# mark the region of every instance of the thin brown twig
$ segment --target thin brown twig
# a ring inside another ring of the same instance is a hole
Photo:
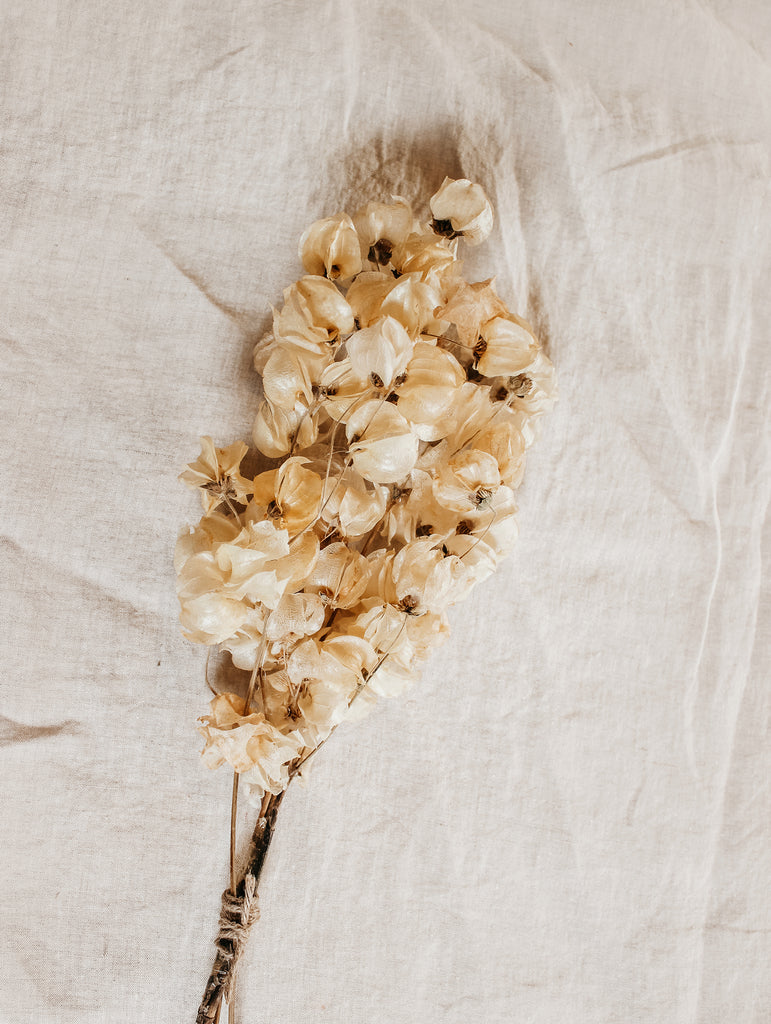
[[[235,863],[236,853],[236,830],[238,799],[239,777],[239,773],[234,771],[231,802],[230,852],[229,853],[229,864],[230,888],[232,892],[236,892],[236,867]]]

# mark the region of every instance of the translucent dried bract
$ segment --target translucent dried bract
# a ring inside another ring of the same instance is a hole
[[[482,188],[466,179],[443,181],[422,221],[403,199],[369,203],[350,217],[345,212],[315,222],[299,240],[306,274],[286,290],[271,331],[255,348],[255,365],[262,376],[264,397],[254,420],[253,437],[259,453],[280,463],[261,467],[253,483],[240,474],[245,444],[219,448],[203,437],[201,455],[182,476],[201,491],[205,512],[196,528],[181,533],[175,554],[182,627],[191,641],[228,650],[235,666],[251,673],[250,709],[233,693],[219,694],[202,723],[205,762],[213,767],[229,762],[254,798],[281,791],[338,724],[363,714],[378,698],[400,694],[416,677],[421,661],[449,634],[445,611],[493,572],[518,535],[515,496],[540,417],[556,399],[552,367],[528,323],[509,310],[491,280],[466,282],[457,251],[482,240],[490,230],[493,212]]]

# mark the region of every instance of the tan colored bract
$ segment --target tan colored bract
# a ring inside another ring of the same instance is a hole
[[[421,223],[403,198],[317,221],[302,235],[299,254],[307,274],[285,290],[283,307],[274,313],[273,331],[258,344],[254,361],[263,378],[264,396],[253,427],[255,447],[281,464],[249,481],[239,471],[248,448],[238,442],[222,449],[203,437],[201,455],[181,477],[201,491],[205,514],[195,529],[183,531],[175,553],[182,625],[189,640],[229,651],[237,667],[253,672],[248,702],[232,693],[215,697],[201,727],[207,765],[230,764],[255,800],[280,792],[334,728],[381,697],[402,692],[431,648],[447,636],[446,610],[492,572],[517,538],[515,497],[537,419],[555,400],[553,370],[528,324],[507,309],[491,281],[465,282],[457,256],[459,240],[478,245],[492,229],[492,208],[480,185],[447,178],[429,203],[431,219]]]

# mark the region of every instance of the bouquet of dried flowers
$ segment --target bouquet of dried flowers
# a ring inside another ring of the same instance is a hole
[[[236,667],[250,673],[246,696],[219,691],[201,721],[204,763],[212,769],[227,763],[234,772],[229,889],[223,895],[216,959],[198,1015],[198,1024],[219,1020],[223,1001],[232,1009],[235,968],[249,928],[257,916],[256,887],[282,798],[289,784],[341,723],[359,716],[379,699],[403,693],[431,648],[449,634],[445,611],[491,574],[517,538],[515,495],[538,418],[555,400],[553,369],[528,324],[508,309],[490,281],[464,281],[457,255],[459,240],[475,246],[489,234],[493,220],[491,205],[479,184],[447,178],[429,203],[431,218],[421,223],[405,199],[369,203],[352,216],[341,214],[314,223],[299,241],[305,275],[285,290],[282,308],[274,311],[272,331],[255,348],[255,362],[265,393],[252,430],[257,450],[279,463],[250,480],[240,472],[247,444],[217,448],[210,437],[202,438],[202,454],[180,477],[201,492],[204,514],[197,526],[181,532],[175,554],[182,627],[188,640],[227,651]],[[235,821],[239,786],[259,808],[249,863],[240,879],[235,868]]]

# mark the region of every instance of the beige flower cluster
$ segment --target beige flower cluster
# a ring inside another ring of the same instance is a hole
[[[205,762],[212,767],[228,762],[256,796],[281,793],[300,766],[337,725],[382,697],[401,693],[430,649],[447,635],[446,609],[494,571],[517,537],[515,495],[538,418],[554,401],[553,369],[527,323],[507,309],[491,281],[465,282],[457,255],[459,238],[472,245],[483,241],[492,228],[492,208],[480,185],[448,178],[430,201],[431,220],[421,223],[401,197],[315,222],[300,239],[300,256],[306,274],[284,291],[283,307],[274,312],[272,332],[256,347],[255,364],[263,379],[264,400],[255,418],[255,447],[279,464],[249,481],[239,470],[248,446],[238,443],[220,450],[205,436],[200,457],[181,477],[200,490],[205,514],[196,527],[182,532],[175,555],[182,625],[189,640],[227,650],[236,666],[253,672],[249,701],[228,692],[215,697],[202,723]]]

